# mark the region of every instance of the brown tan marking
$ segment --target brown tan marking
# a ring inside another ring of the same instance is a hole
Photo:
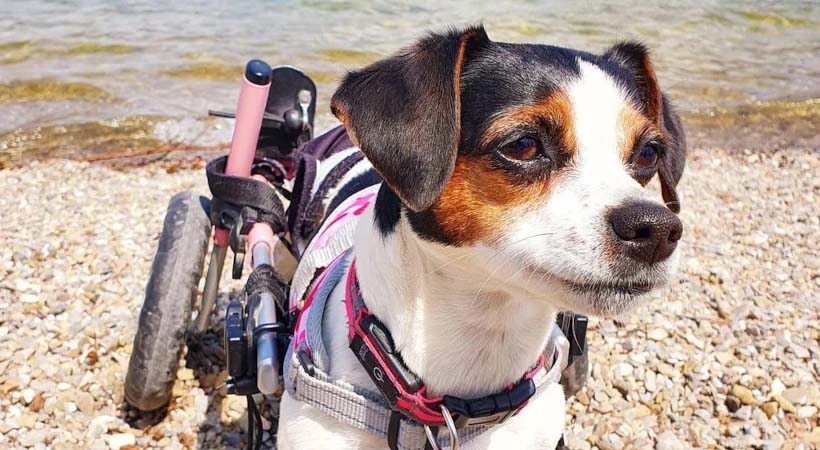
[[[549,179],[523,185],[514,182],[504,170],[494,167],[487,155],[473,156],[460,155],[457,159],[452,177],[440,197],[430,209],[444,234],[453,242],[460,245],[492,241],[496,239],[510,217],[514,208],[529,203],[540,203],[547,195],[556,175],[552,175]],[[505,113],[491,124],[482,140],[487,145],[495,143],[513,129],[525,124],[540,126],[546,121],[562,132],[558,142],[570,158],[575,150],[575,138],[572,123],[572,113],[568,97],[562,92],[556,92],[541,102]]]
[[[639,139],[647,135],[653,138],[660,139],[662,136],[659,129],[647,116],[636,109],[627,103],[621,111],[618,118],[619,136],[618,143],[621,159],[625,162],[631,158],[635,146]]]
[[[659,130],[663,130],[663,135],[669,135],[664,123],[663,104],[663,95],[658,83],[653,66],[650,60],[648,53],[644,53],[641,61],[643,70],[643,78],[642,82],[644,86],[647,106],[647,114]],[[676,192],[675,185],[671,180],[673,179],[665,160],[661,159],[658,166],[658,175],[661,186],[662,197],[670,209],[677,214],[680,210],[680,203]]]
[[[453,76],[454,80],[454,112],[456,132],[456,143],[460,142],[461,128],[461,89],[460,85],[463,66],[466,53],[466,48],[468,41],[475,36],[475,32],[464,32],[460,38],[455,64]]]
[[[458,245],[472,244],[480,241],[489,242],[495,240],[511,218],[512,211],[515,207],[531,203],[541,202],[547,196],[554,177],[527,185],[515,184],[504,170],[493,167],[487,156],[460,156],[457,160],[452,178],[436,203],[432,206],[431,211],[442,231],[452,242]]]
[[[647,115],[657,126],[662,127],[662,96],[652,63],[650,62],[649,54],[645,52],[642,57],[641,61],[643,72],[643,76],[641,82],[643,84],[647,106]]]
[[[559,141],[563,151],[571,158],[575,153],[576,145],[570,100],[564,91],[556,91],[541,102],[513,110],[502,115],[491,124],[485,134],[483,141],[484,145],[489,145],[506,135],[511,130],[523,124],[534,126],[540,125],[545,121],[552,124],[557,129],[561,130]]]
[[[331,112],[336,116],[346,129],[348,136],[354,146],[360,147],[357,137],[353,131],[352,125],[350,121],[347,109],[347,104],[340,101],[331,103]]]

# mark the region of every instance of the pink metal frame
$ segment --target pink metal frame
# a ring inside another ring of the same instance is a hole
[[[246,177],[251,177],[251,170],[256,150],[257,143],[270,87],[270,83],[262,86],[251,83],[243,77],[236,114],[235,128],[225,171],[227,175]],[[271,260],[276,238],[270,226],[264,223],[258,223],[253,225],[249,233],[246,254],[253,255],[253,250],[258,243],[266,243],[271,254],[269,259]],[[229,243],[229,230],[222,228],[215,228],[214,241],[215,246],[226,248]],[[261,181],[266,181],[262,176],[253,176]]]

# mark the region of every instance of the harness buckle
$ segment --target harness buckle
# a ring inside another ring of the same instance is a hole
[[[235,280],[241,278],[243,269],[247,242],[247,236],[250,230],[255,223],[259,222],[259,213],[255,209],[245,206],[238,210],[226,208],[221,211],[220,218],[223,226],[229,229],[229,244],[234,254],[234,260],[232,268],[232,276]]]
[[[455,424],[458,429],[473,425],[493,425],[503,423],[515,414],[536,392],[535,382],[529,378],[519,382],[509,390],[477,399],[465,399],[444,395],[442,403],[442,407],[453,411],[456,415]]]

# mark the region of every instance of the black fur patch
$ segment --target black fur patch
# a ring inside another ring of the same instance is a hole
[[[562,80],[578,77],[579,69],[576,58],[582,53],[572,50],[550,46],[497,43],[493,42],[465,66],[462,83],[461,146],[462,152],[470,154],[491,152],[495,149],[481,148],[485,133],[496,117],[507,111],[536,104],[546,98],[557,89]]]
[[[374,208],[375,223],[380,232],[383,237],[395,231],[395,228],[399,221],[401,216],[402,205],[401,201],[395,193],[386,184],[382,184],[379,190]]]
[[[393,190],[410,209],[418,211],[430,207],[440,194],[452,173],[458,149],[459,131],[459,100],[456,89],[460,82],[461,64],[468,40],[471,47],[479,47],[488,40],[482,28],[471,28],[462,33],[453,31],[446,34],[434,34],[394,56],[347,75],[332,98],[331,110],[344,123],[352,137]]]
[[[679,213],[681,205],[676,190],[677,185],[683,174],[687,153],[687,145],[682,123],[665,96],[662,97],[663,110],[663,131],[666,136],[666,151],[659,168],[659,177],[664,200],[673,212]]]
[[[402,211],[405,213],[414,232],[423,239],[440,243],[449,244],[449,238],[442,231],[430,209],[419,212],[415,212],[403,206],[400,199],[387,185],[383,184],[378,193],[374,208],[375,223],[380,233],[384,237],[395,231],[396,226],[400,220]]]
[[[667,142],[668,150],[665,156],[665,162],[669,171],[670,181],[676,186],[681,178],[684,170],[687,152],[687,145],[684,130],[680,118],[673,108],[666,96],[663,96],[663,122],[664,132],[667,133]]]
[[[407,216],[412,228],[422,239],[447,245],[454,245],[450,237],[445,234],[433,214],[429,209],[424,211],[418,212],[407,211]]]

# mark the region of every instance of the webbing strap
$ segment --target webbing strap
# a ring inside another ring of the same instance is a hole
[[[206,166],[206,173],[209,187],[214,198],[224,202],[241,207],[249,207],[259,212],[259,220],[270,224],[275,232],[282,232],[286,230],[286,220],[283,206],[275,188],[266,183],[250,178],[227,175],[224,173],[227,160],[227,155],[210,160]]]
[[[380,394],[363,390],[339,380],[331,380],[325,373],[314,367],[310,375],[289,350],[288,357],[290,361],[288,375],[290,381],[288,390],[295,400],[306,403],[349,426],[387,438],[391,410],[383,402]],[[398,449],[403,450],[424,450],[427,440],[423,427],[414,422],[402,419],[398,439]],[[459,431],[459,439],[461,443],[467,442],[491,428],[490,426],[471,426]],[[449,433],[445,430],[437,435],[440,448],[450,448]]]
[[[350,426],[387,438],[391,411],[380,393],[360,388],[340,380],[333,380],[319,368],[312,365],[307,369],[294,352],[294,347],[290,345],[286,359],[286,386],[289,393],[294,399],[308,404],[328,415]],[[549,369],[543,368],[532,378],[537,389],[532,401],[544,392],[547,385],[559,382],[562,370],[566,365],[566,353],[568,344],[559,327],[554,325],[546,354]],[[402,419],[398,439],[398,449],[403,450],[423,450],[428,442],[423,427],[412,421]],[[460,443],[468,442],[493,427],[486,425],[473,425],[459,430],[458,434]],[[440,448],[450,448],[449,433],[445,428],[437,435]]]

